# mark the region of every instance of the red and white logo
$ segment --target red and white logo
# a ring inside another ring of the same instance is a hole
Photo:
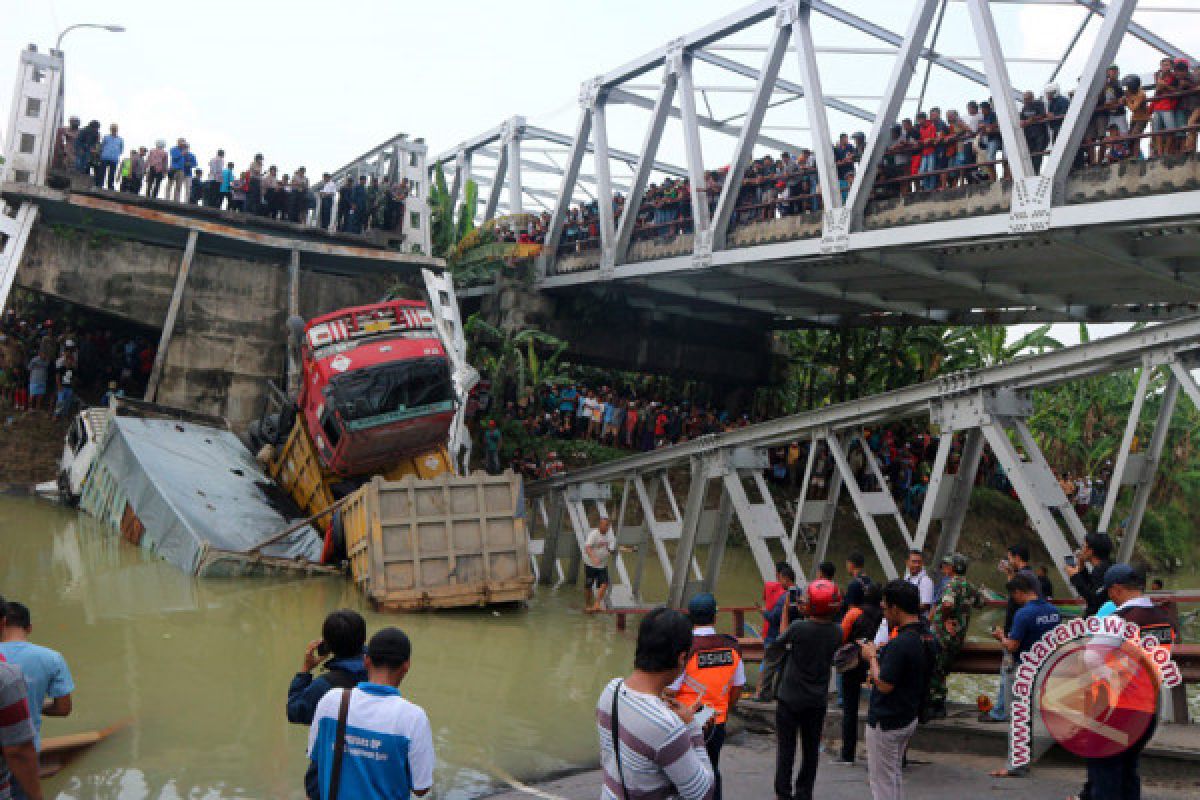
[[[1159,694],[1159,677],[1156,667],[1142,649],[1127,639],[1106,641],[1074,642],[1058,651],[1046,670],[1038,697],[1040,716],[1050,736],[1070,752],[1086,758],[1105,758],[1125,751],[1142,737],[1156,717]]]
[[[1034,710],[1050,737],[1072,753],[1088,758],[1103,758],[1125,752],[1145,734],[1158,713],[1160,687],[1177,687],[1182,681],[1182,674],[1170,655],[1170,650],[1153,636],[1142,636],[1137,625],[1114,615],[1102,619],[1094,617],[1066,621],[1044,634],[1030,650],[1023,654],[1014,674],[1011,735],[1013,748],[1013,768],[1028,765],[1033,753]]]

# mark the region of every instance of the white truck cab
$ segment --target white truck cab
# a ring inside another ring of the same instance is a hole
[[[63,453],[60,462],[57,484],[58,492],[65,503],[72,505],[77,503],[83,491],[83,484],[103,438],[109,414],[109,408],[98,406],[81,410],[73,421],[65,438]]]

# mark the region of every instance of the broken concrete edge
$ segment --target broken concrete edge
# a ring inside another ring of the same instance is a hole
[[[39,204],[61,203],[74,208],[119,215],[148,223],[166,225],[183,231],[196,230],[207,236],[215,236],[241,243],[287,252],[295,250],[302,253],[369,260],[399,267],[423,267],[440,271],[445,269],[445,260],[431,256],[407,254],[384,248],[364,237],[348,243],[346,234],[328,234],[316,229],[286,223],[291,230],[264,232],[249,229],[247,221],[259,226],[259,220],[230,212],[210,210],[205,214],[204,208],[140,198],[138,202],[130,202],[134,196],[101,191],[77,192],[47,188],[30,184],[6,182],[0,185],[0,196],[17,202],[28,201]],[[202,218],[206,216],[217,216],[215,220]],[[85,227],[103,229],[100,225]]]

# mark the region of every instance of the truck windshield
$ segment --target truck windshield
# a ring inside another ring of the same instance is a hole
[[[452,384],[447,363],[444,358],[424,358],[354,371],[334,378],[330,384],[334,402],[343,420],[347,422],[366,420],[374,417],[418,410],[431,405],[443,405],[453,400]]]

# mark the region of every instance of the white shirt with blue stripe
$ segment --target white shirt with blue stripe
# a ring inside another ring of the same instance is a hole
[[[412,791],[426,790],[432,786],[435,757],[430,723],[424,709],[401,697],[397,688],[365,682],[353,689],[347,718],[346,737],[341,773],[339,797],[347,799],[409,798]],[[308,755],[317,765],[322,799],[329,797],[338,715],[344,689],[332,689],[318,703],[310,731]]]

